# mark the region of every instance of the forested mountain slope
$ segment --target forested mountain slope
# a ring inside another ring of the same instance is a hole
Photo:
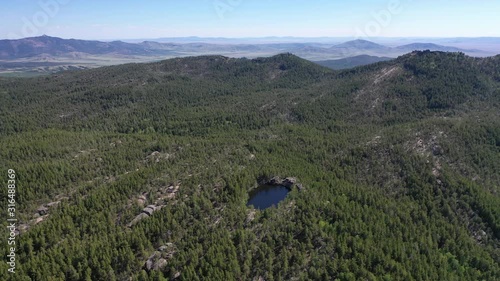
[[[17,196],[21,228],[16,276],[6,276],[7,264],[0,264],[0,280],[127,280],[267,280],[500,280],[500,56],[478,59],[458,53],[416,52],[388,61],[343,71],[332,71],[289,54],[251,60],[211,56],[183,58],[145,64],[130,64],[26,79],[0,78],[0,170],[15,169],[18,176]],[[294,189],[278,207],[260,211],[247,207],[248,192],[261,176],[295,177],[306,187],[301,191]],[[131,224],[147,205],[162,206],[150,216]],[[1,196],[2,206],[6,206],[6,197]],[[39,206],[50,205],[40,213]]]

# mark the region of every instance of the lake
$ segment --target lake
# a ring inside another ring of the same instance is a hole
[[[262,210],[270,207],[274,205],[278,205],[279,202],[285,199],[287,195],[290,191],[289,189],[283,186],[278,186],[264,185],[255,189],[250,192],[250,198],[247,204],[247,206],[253,205],[256,209]]]

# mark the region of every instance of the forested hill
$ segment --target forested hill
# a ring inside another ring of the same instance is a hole
[[[23,131],[41,127],[62,128],[76,130],[89,126],[94,130],[113,132],[142,132],[148,129],[157,132],[177,134],[188,129],[192,132],[229,127],[256,128],[273,119],[294,122],[306,122],[321,125],[324,121],[335,122],[342,120],[347,122],[370,121],[398,122],[402,120],[415,120],[422,117],[447,114],[458,109],[466,111],[473,107],[482,111],[498,101],[499,56],[490,58],[471,58],[459,53],[415,52],[390,62],[379,63],[342,72],[334,72],[289,54],[253,60],[228,58],[219,56],[194,57],[168,60],[156,63],[142,64],[129,64],[84,71],[67,72],[53,76],[29,79],[1,79],[3,115],[6,121],[0,125],[3,132]],[[244,115],[249,123],[225,122]],[[202,124],[203,120],[211,125]]]
[[[289,54],[249,60],[212,56],[181,58],[146,64],[130,64],[31,78],[0,78],[0,170],[16,169],[19,229],[17,275],[6,277],[7,265],[0,263],[0,280],[129,280],[219,280],[500,280],[500,57],[472,58],[460,53],[411,52],[397,59],[343,71],[333,71]],[[261,211],[246,206],[248,191],[255,187],[259,178],[296,177],[305,188],[301,191],[294,189],[279,206]],[[153,214],[139,215],[148,204],[155,206]],[[0,197],[2,206],[6,206],[6,197]],[[0,251],[8,253],[3,242]]]

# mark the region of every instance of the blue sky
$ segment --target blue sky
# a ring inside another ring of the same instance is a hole
[[[124,0],[0,0],[0,38],[14,38],[35,36],[44,34],[66,38],[97,39],[126,39],[193,36],[210,37],[260,37],[265,36],[332,37],[467,37],[500,36],[500,0],[359,0],[355,1],[339,0],[153,0],[146,1]]]

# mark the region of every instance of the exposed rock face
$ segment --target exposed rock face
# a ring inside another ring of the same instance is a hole
[[[159,270],[165,268],[168,263],[166,259],[160,258],[162,259],[160,259],[153,265],[153,269],[155,270]]]
[[[295,184],[296,182],[296,178],[291,177],[287,177],[289,178],[284,179],[281,184],[282,185],[288,188],[292,188]]]
[[[143,219],[144,219],[150,216],[156,211],[161,209],[162,207],[163,206],[149,205],[147,207],[143,209],[141,213],[132,220],[127,226],[130,227],[134,226],[136,224]]]
[[[166,192],[169,193],[174,193],[178,190],[178,186],[177,189],[174,185],[170,185],[167,189]]]
[[[288,177],[284,179],[282,179],[278,176],[274,176],[270,178],[262,177],[258,179],[258,183],[261,185],[286,186],[288,189],[292,189],[295,185],[299,190],[303,190],[304,188],[302,184],[298,183],[296,178],[294,177]]]
[[[141,220],[153,215],[153,213],[162,209],[166,204],[165,199],[173,199],[177,194],[180,188],[180,183],[172,184],[168,187],[163,187],[156,192],[156,199],[153,204],[151,204],[142,209],[141,213],[134,218],[127,226],[131,227],[138,223]],[[142,207],[148,201],[146,197],[148,194],[146,191],[137,197],[137,204]]]
[[[143,219],[147,218],[148,217],[150,216],[146,215],[148,214],[142,213],[140,214],[133,219],[127,226],[130,227],[134,226],[136,224]]]
[[[54,201],[56,202],[51,202],[45,205],[49,208],[51,208],[61,203],[61,201]]]
[[[37,213],[41,216],[47,215],[49,213],[49,209],[53,208],[54,207],[61,203],[61,201],[54,201],[56,202],[51,202],[41,206],[37,209]]]
[[[43,206],[41,206],[41,207],[37,209],[37,213],[41,216],[43,216],[47,214],[49,209],[47,207]]]
[[[153,205],[149,205],[145,208],[144,208],[142,212],[148,215],[149,216],[151,216],[156,209],[157,207]]]
[[[37,218],[33,219],[29,221],[29,225],[35,225],[41,222],[42,222],[50,216],[47,214],[42,216],[41,216]]]
[[[157,254],[156,253],[149,257],[144,266],[145,269],[149,271],[154,270],[160,270],[166,267],[168,263],[166,259],[163,258],[157,259]]]
[[[247,218],[245,223],[247,224],[251,222],[255,219],[256,211],[255,209],[250,209],[247,215]]]
[[[166,153],[162,153],[158,151],[155,151],[150,154],[150,155],[146,157],[145,161],[148,162],[158,163],[163,160],[167,160],[171,158],[173,156],[170,154]]]
[[[144,206],[145,202],[147,201],[146,196],[142,195],[140,195],[137,200],[138,205],[140,206]]]
[[[268,181],[269,186],[270,185],[280,185],[282,184],[282,180],[280,179],[281,178],[276,176],[272,178]]]
[[[22,233],[28,230],[30,226],[29,224],[20,224],[18,228],[18,230]]]
[[[155,206],[157,205],[150,205],[148,206],[142,210],[142,212],[133,219],[127,226],[130,227],[134,226],[136,224],[141,220],[149,217],[156,211],[158,211],[162,209],[166,205]]]
[[[146,270],[151,271],[153,268],[153,264],[154,266],[153,258],[156,256],[154,255],[149,258],[148,259],[145,264],[144,267]]]
[[[167,244],[158,248],[147,260],[144,265],[144,269],[148,271],[155,270],[160,270],[166,267],[168,263],[168,260],[171,259],[176,252],[177,251],[175,245],[171,243],[167,243]]]

